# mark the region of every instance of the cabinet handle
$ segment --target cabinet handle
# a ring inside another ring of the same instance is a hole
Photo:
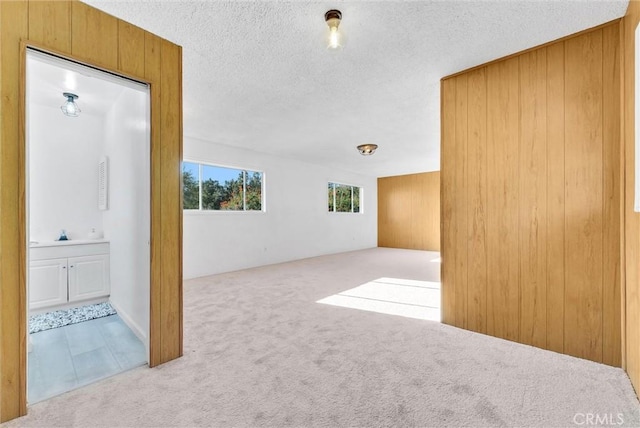
[[[62,269],[66,269],[66,266],[62,266]]]
[[[70,265],[70,268],[74,268],[74,265]]]

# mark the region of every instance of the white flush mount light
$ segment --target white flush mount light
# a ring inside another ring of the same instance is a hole
[[[77,104],[75,102],[79,97],[78,95],[64,91],[63,96],[67,98],[67,100],[61,107],[63,114],[70,117],[77,117],[81,111]]]
[[[328,49],[339,49],[342,47],[341,40],[341,35],[339,31],[339,27],[342,17],[342,13],[338,10],[333,9],[325,12],[325,20],[329,28],[329,36]]]
[[[357,146],[357,148],[360,154],[366,156],[372,155],[378,147],[376,144],[364,144]]]

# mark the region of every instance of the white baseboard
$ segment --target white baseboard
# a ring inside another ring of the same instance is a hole
[[[123,321],[142,342],[147,350],[147,356],[148,358],[149,349],[148,338],[144,331],[121,307],[110,298],[109,302]]]

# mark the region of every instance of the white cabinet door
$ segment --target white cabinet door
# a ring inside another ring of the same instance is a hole
[[[109,277],[109,255],[91,255],[93,256],[74,257],[68,258],[68,282],[69,302],[99,297],[107,296],[110,294]]]
[[[55,305],[67,303],[67,258],[55,259],[33,261],[29,263],[29,308],[34,309]]]

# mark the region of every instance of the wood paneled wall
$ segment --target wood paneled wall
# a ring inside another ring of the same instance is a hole
[[[378,178],[378,246],[383,247],[436,251],[440,251],[440,172],[430,172],[398,176]]]
[[[623,107],[624,113],[622,123],[623,164],[622,162],[624,195],[623,202],[623,257],[624,263],[622,287],[623,298],[623,341],[622,345],[623,357],[623,366],[627,372],[635,388],[636,392],[640,392],[640,233],[640,214],[633,211],[636,167],[635,162],[635,54],[636,50],[635,41],[635,31],[640,21],[640,2],[631,0],[626,14],[621,23],[622,28],[623,74]]]
[[[442,80],[442,117],[441,175],[442,187],[442,298],[444,322],[463,328],[620,367],[621,363],[620,228],[621,223],[620,128],[620,27],[618,21]]]
[[[25,123],[24,119],[25,59],[26,46],[31,46],[149,83],[151,90],[151,280],[150,365],[154,366],[178,357],[182,354],[182,215],[180,163],[182,158],[182,141],[181,48],[152,34],[77,1],[0,1],[0,289],[0,422],[26,414],[26,292]]]

